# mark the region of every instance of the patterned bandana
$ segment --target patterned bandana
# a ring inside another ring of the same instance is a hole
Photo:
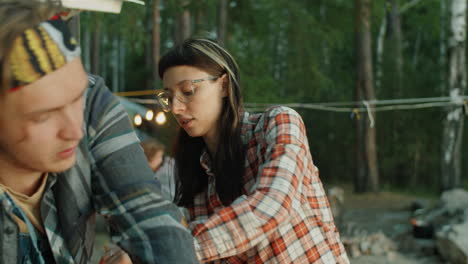
[[[14,91],[25,85],[29,84],[54,71],[60,68],[75,58],[80,56],[80,49],[77,42],[70,32],[69,28],[59,15],[58,15],[45,22],[40,23],[38,26],[28,29],[19,36],[16,40],[11,54],[10,63],[12,71],[12,84],[10,91]]]

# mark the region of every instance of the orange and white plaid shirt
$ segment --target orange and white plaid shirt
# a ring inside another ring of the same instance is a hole
[[[314,166],[310,152],[304,124],[299,114],[290,108],[282,107],[274,107],[261,114],[242,113],[242,138],[247,147],[246,167],[243,194],[229,206],[223,206],[215,190],[215,177],[210,168],[209,155],[204,151],[200,161],[209,178],[207,187],[204,192],[197,194],[194,199],[194,206],[189,208],[190,218],[190,227],[195,238],[195,247],[198,258],[201,262],[222,263],[350,263],[334,222],[327,198],[318,174],[318,169]]]

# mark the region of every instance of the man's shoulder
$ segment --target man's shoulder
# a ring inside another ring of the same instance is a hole
[[[102,77],[88,73],[87,72],[88,86],[85,96],[87,102],[92,101],[94,97],[103,92],[106,88],[104,80]]]
[[[100,76],[89,73],[87,73],[87,77],[89,82],[89,85],[90,87],[94,87],[100,85],[104,85],[104,79],[101,77]]]
[[[99,116],[103,114],[113,108],[119,101],[117,97],[108,89],[103,78],[99,76],[87,73],[88,83],[88,87],[85,96],[85,114],[91,114],[91,112],[93,116]]]

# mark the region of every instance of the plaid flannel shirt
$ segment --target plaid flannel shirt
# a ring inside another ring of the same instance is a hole
[[[94,221],[96,212],[102,214],[109,222],[113,241],[129,253],[135,263],[197,263],[193,247],[193,238],[188,231],[181,223],[182,217],[177,207],[167,200],[162,198],[158,182],[153,179],[151,171],[131,125],[128,116],[116,97],[105,87],[102,79],[89,75],[90,85],[85,94],[84,128],[85,134],[77,149],[77,162],[72,168],[62,173],[50,173],[47,182],[41,205],[41,215],[46,232],[56,263],[75,263],[84,264],[90,262],[94,240],[95,225]],[[5,264],[18,263],[20,254],[18,246],[18,227],[11,218],[12,205],[0,190],[0,263]]]
[[[195,238],[195,250],[200,261],[215,263],[348,263],[349,261],[334,222],[327,198],[318,175],[318,170],[313,164],[306,136],[305,127],[299,114],[290,108],[282,107],[274,107],[261,114],[242,113],[242,132],[243,142],[247,145],[246,170],[243,188],[243,195],[237,199],[229,206],[223,206],[215,190],[215,175],[211,172],[209,155],[204,151],[200,161],[208,176],[208,186],[205,191],[196,195],[194,199],[194,206],[188,209],[191,218],[189,226]]]

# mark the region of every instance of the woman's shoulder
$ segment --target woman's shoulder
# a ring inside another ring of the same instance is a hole
[[[268,108],[261,112],[244,112],[244,122],[257,123],[264,120],[273,119],[278,116],[281,115],[286,115],[291,116],[300,117],[299,113],[293,109],[289,107],[279,105],[275,105]]]
[[[299,113],[295,110],[289,107],[283,106],[273,106],[268,108],[262,112],[248,115],[248,122],[255,131],[263,130],[262,131],[266,132],[276,127],[281,126],[287,126],[292,125],[303,126],[303,122],[301,117]]]
[[[298,112],[295,110],[289,107],[279,105],[277,106],[273,106],[266,109],[264,113],[267,119],[268,118],[275,118],[278,116],[290,116],[298,118],[301,118]]]

